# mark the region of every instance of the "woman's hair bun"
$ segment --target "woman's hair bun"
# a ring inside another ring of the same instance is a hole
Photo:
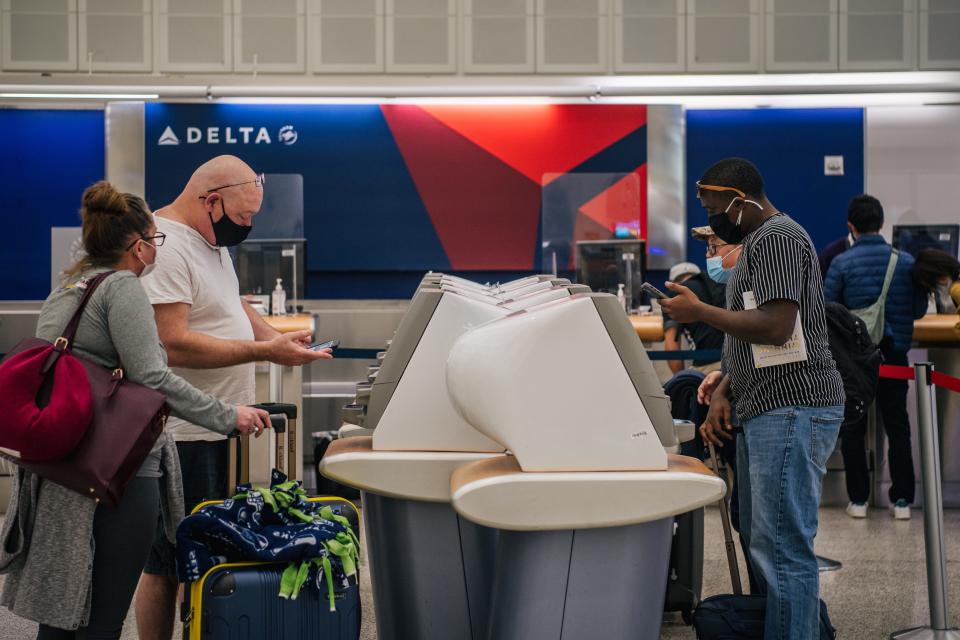
[[[99,181],[87,188],[84,192],[82,198],[84,216],[91,215],[123,216],[129,214],[129,207],[124,194],[120,192],[108,181]]]

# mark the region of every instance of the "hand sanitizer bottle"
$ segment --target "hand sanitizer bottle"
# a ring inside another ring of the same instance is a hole
[[[276,286],[272,294],[271,305],[271,309],[272,315],[286,315],[286,293],[282,286],[282,279],[278,277]]]

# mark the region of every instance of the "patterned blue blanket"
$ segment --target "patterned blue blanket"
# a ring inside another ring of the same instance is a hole
[[[359,541],[349,522],[329,506],[309,501],[299,481],[289,481],[283,473],[273,469],[270,487],[239,485],[235,496],[220,503],[205,506],[182,521],[177,530],[177,572],[181,582],[196,581],[217,565],[229,562],[256,561],[288,563],[281,584],[280,596],[295,599],[304,584],[326,585],[332,610],[335,583],[345,588],[356,573],[356,565],[359,559]]]

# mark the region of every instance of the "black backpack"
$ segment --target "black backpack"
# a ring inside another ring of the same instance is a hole
[[[766,596],[758,595],[718,595],[704,599],[693,613],[693,625],[698,640],[761,640],[764,636],[766,604]],[[820,599],[820,631],[819,640],[836,640],[837,632],[829,617],[825,603]]]
[[[880,350],[871,340],[865,323],[841,304],[833,302],[826,302],[825,307],[829,346],[843,381],[846,398],[844,422],[853,422],[862,418],[875,398],[882,356]]]

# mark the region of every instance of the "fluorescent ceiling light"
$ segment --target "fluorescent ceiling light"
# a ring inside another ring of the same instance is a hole
[[[507,97],[481,96],[416,96],[391,98],[387,97],[282,97],[274,98],[258,96],[236,96],[232,97],[217,98],[216,103],[263,104],[402,104],[427,105],[514,105],[580,103],[584,102],[584,97],[571,98],[567,97],[529,96]]]
[[[671,88],[675,94],[688,91],[705,94],[711,90],[722,89],[729,93],[739,90],[803,91],[808,92],[819,89],[825,92],[833,90],[880,90],[893,87],[908,90],[920,90],[937,87],[950,88],[960,84],[960,72],[912,72],[878,72],[858,73],[838,72],[777,74],[722,74],[700,75],[687,74],[654,76],[613,76],[598,80],[602,93],[630,91],[634,93],[641,89],[660,91]]]
[[[820,108],[895,106],[916,106],[936,104],[960,104],[960,92],[949,93],[931,92],[912,93],[831,93],[809,94],[700,95],[602,96],[597,102],[603,104],[643,104],[647,105],[668,104],[678,104],[689,108],[706,109],[769,107]]]
[[[196,84],[178,85],[154,84],[0,84],[0,99],[71,100],[168,100],[321,104],[378,103],[396,104],[417,103],[494,104],[561,103],[586,100],[616,100],[683,103],[692,104],[702,100],[713,102],[718,96],[764,104],[765,95],[772,100],[791,95],[811,95],[816,102],[831,101],[820,96],[833,94],[839,97],[834,101],[857,101],[847,96],[863,95],[862,104],[876,104],[878,100],[889,101],[892,94],[929,96],[939,93],[949,97],[960,93],[960,71],[915,71],[905,72],[755,74],[555,76],[465,77],[385,76],[331,79],[327,81],[305,76],[302,82],[272,83],[266,80],[237,85],[238,77],[230,76],[196,80]],[[941,102],[948,98],[931,100]]]
[[[17,92],[15,93],[0,93],[0,98],[46,99],[67,99],[100,100],[150,100],[159,98],[159,94],[153,93],[149,94],[121,93],[33,93]]]

